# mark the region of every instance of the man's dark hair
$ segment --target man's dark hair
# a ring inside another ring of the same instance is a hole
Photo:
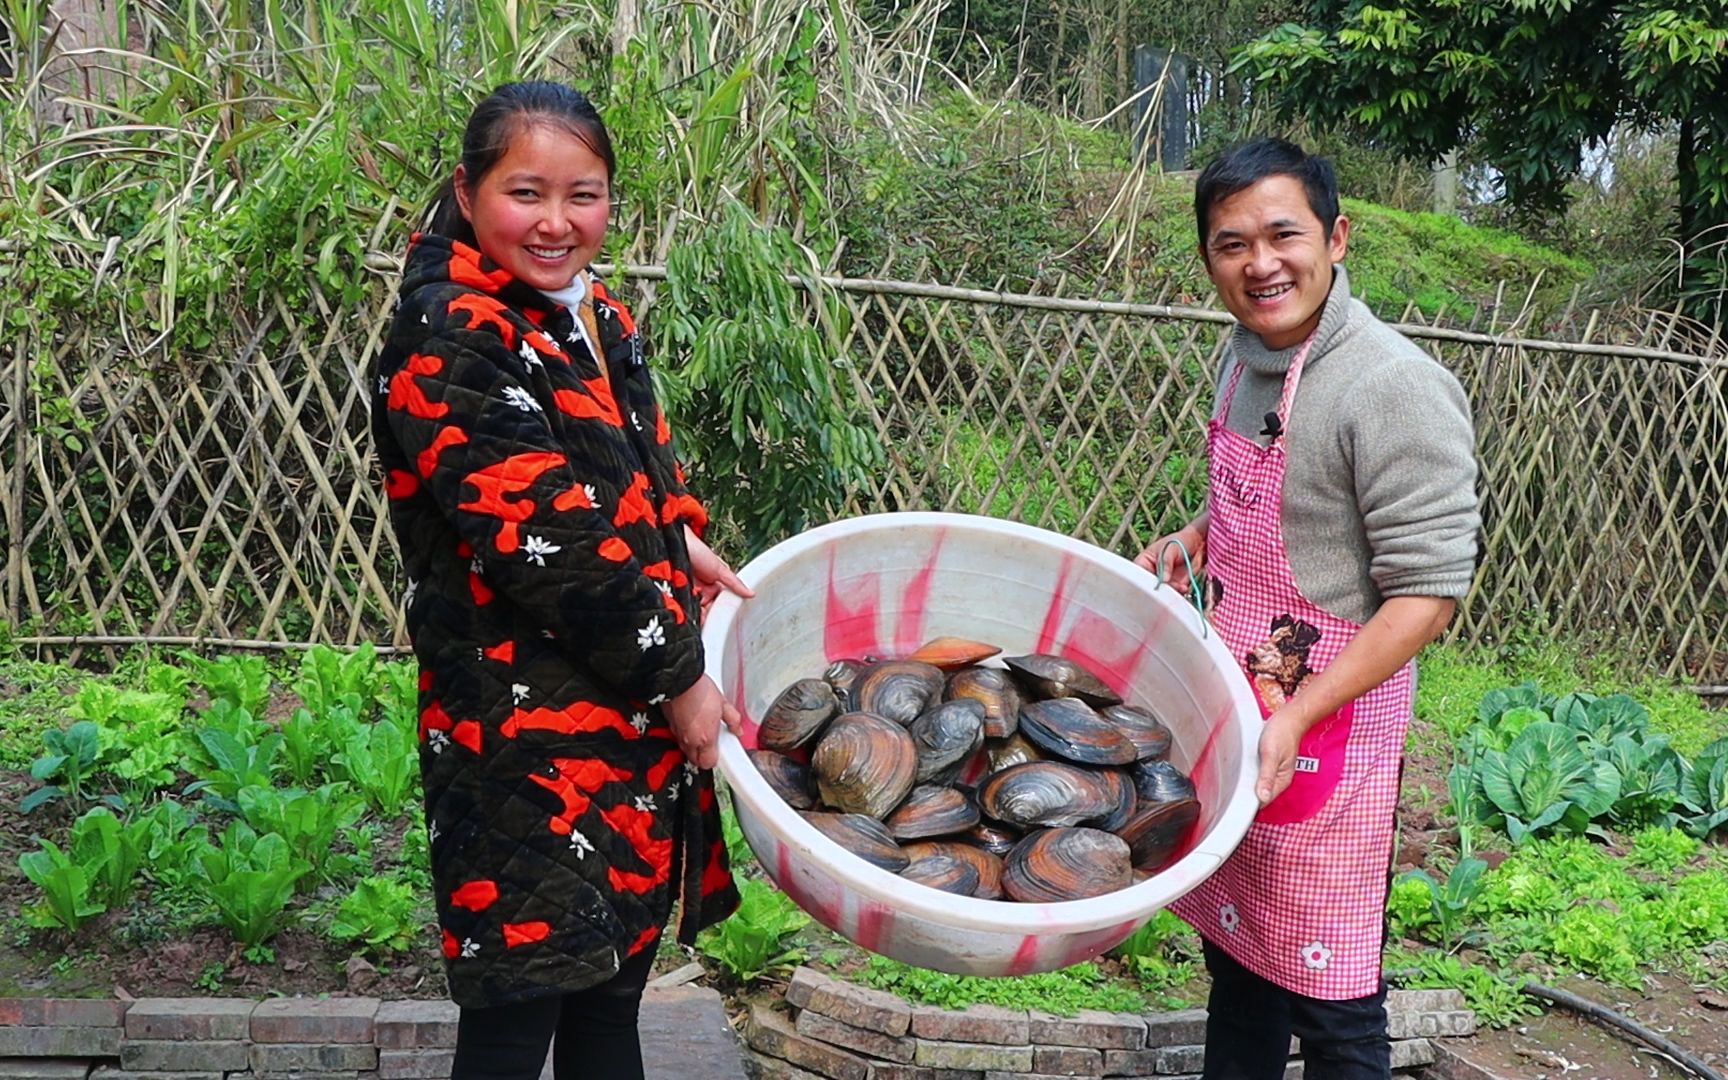
[[[1285,175],[1293,177],[1303,183],[1310,208],[1322,222],[1328,242],[1340,212],[1335,170],[1328,158],[1308,153],[1294,143],[1275,137],[1261,136],[1236,145],[1209,163],[1197,179],[1195,193],[1195,212],[1201,249],[1207,244],[1210,212],[1220,202],[1270,176]]]

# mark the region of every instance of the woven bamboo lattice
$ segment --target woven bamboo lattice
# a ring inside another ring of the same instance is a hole
[[[126,363],[112,358],[94,329],[45,348],[17,341],[0,390],[0,489],[8,541],[3,600],[18,642],[77,648],[145,640],[285,647],[310,642],[402,642],[394,551],[368,457],[366,365],[387,316],[388,286],[360,308],[273,308],[237,324],[231,352],[194,359],[164,351]],[[1494,641],[1539,614],[1566,631],[1595,636],[1630,663],[1703,684],[1728,683],[1728,365],[1718,339],[1674,351],[1671,319],[1617,329],[1606,343],[1593,316],[1574,341],[1544,341],[1406,322],[1402,327],[1461,377],[1475,405],[1483,466],[1484,568],[1455,632]],[[1212,310],[973,292],[914,283],[826,279],[850,316],[824,329],[852,376],[858,422],[881,438],[886,463],[870,486],[850,494],[847,513],[929,508],[991,513],[1066,532],[1128,555],[1199,508],[1205,469],[1198,453],[1224,314]],[[625,275],[658,279],[658,267]]]

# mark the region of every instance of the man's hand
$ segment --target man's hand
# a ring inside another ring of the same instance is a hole
[[[1206,538],[1210,517],[1203,513],[1192,521],[1175,532],[1162,537],[1144,549],[1133,561],[1145,569],[1159,575],[1161,579],[1180,592],[1187,593],[1192,586],[1189,570],[1190,563],[1194,572],[1199,573],[1204,571]],[[1179,542],[1189,555],[1186,563],[1173,541]]]
[[[755,594],[708,545],[686,526],[685,536],[694,578],[694,587],[700,603],[701,613],[704,620],[712,604],[723,589],[746,599],[752,598]]]
[[[725,699],[718,687],[709,676],[703,675],[696,683],[664,704],[663,710],[679,746],[692,764],[704,769],[713,768],[717,761],[717,741],[721,723],[735,735],[742,735],[742,719],[737,709]]]
[[[1288,705],[1269,718],[1263,729],[1259,744],[1259,773],[1256,785],[1256,795],[1261,806],[1265,806],[1288,788],[1293,778],[1300,740],[1305,730],[1304,721],[1292,715]]]

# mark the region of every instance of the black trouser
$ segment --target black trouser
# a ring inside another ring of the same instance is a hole
[[[555,1080],[645,1080],[636,1020],[641,999],[656,951],[650,947],[627,959],[617,975],[605,983],[573,994],[555,995],[503,1006],[461,1009],[452,1080],[538,1080],[552,1045]]]
[[[1210,942],[1202,940],[1211,983],[1203,1080],[1278,1080],[1284,1075],[1292,1033],[1300,1038],[1305,1080],[1386,1080],[1390,1075],[1390,1048],[1385,1007],[1386,984],[1374,994],[1357,999],[1334,1001],[1315,999],[1285,989],[1249,971]]]

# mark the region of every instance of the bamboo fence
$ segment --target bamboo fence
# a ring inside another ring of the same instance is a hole
[[[153,345],[146,355],[122,355],[99,326],[86,325],[53,341],[13,340],[0,379],[0,513],[6,539],[0,610],[14,642],[67,654],[139,643],[280,649],[316,643],[403,645],[400,572],[369,456],[367,364],[388,318],[395,263],[379,255],[368,262],[382,280],[366,302],[342,311],[314,292],[311,309],[282,303],[234,317],[232,338],[200,356]],[[1595,312],[1570,311],[1540,338],[1518,318],[1471,329],[1427,323],[1408,310],[1398,326],[1459,376],[1474,403],[1483,473],[1483,568],[1453,633],[1489,643],[1536,624],[1588,640],[1629,670],[1653,670],[1720,694],[1728,683],[1728,367],[1720,337],[1681,339],[1683,322],[1657,313],[1611,324]],[[802,283],[839,301],[811,306],[850,382],[857,423],[880,439],[886,465],[837,512],[938,509],[994,514],[1052,528],[1128,555],[1199,509],[1205,466],[1198,453],[1225,313],[1204,308],[959,289],[916,282],[829,277]],[[665,272],[652,266],[622,272],[651,328],[653,283]]]

